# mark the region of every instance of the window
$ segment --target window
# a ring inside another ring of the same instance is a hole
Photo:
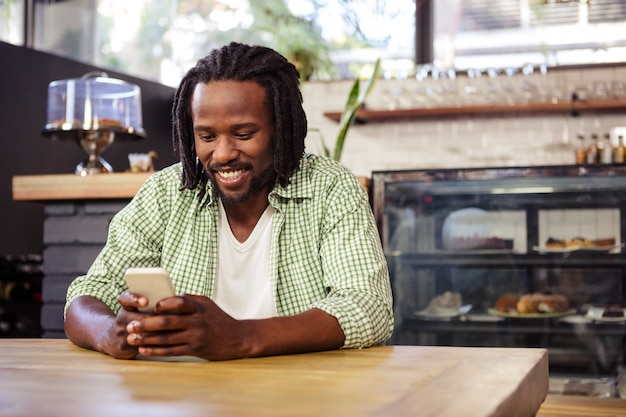
[[[0,0],[0,41],[4,41],[12,44],[21,45],[25,43],[24,34],[24,0]]]
[[[498,0],[438,0],[433,2],[435,19],[434,42],[435,60],[440,66],[461,69],[515,66],[520,67],[526,64],[573,65],[626,61],[626,0]]]
[[[411,74],[414,68],[416,43],[432,45],[432,53],[425,54],[439,67],[459,69],[521,67],[527,64],[563,65],[616,62],[626,62],[626,0],[131,0],[0,0],[0,39],[16,44],[26,44],[34,48],[175,86],[186,70],[211,49],[232,40],[266,45],[275,48],[300,65],[303,76],[321,79],[350,78],[380,56],[389,75],[399,71]],[[416,25],[416,11],[427,10],[426,20]],[[34,21],[32,30],[24,27],[27,21]],[[33,33],[32,39],[25,39],[25,33]]]
[[[414,37],[413,24],[414,0],[347,0],[341,1],[297,0],[41,0],[35,3],[34,17],[35,21],[34,47],[38,49],[175,86],[186,71],[211,49],[232,41],[261,44],[273,47],[301,66],[301,74],[321,79],[353,77],[364,64],[371,65],[381,55],[394,59],[405,57],[412,63]]]

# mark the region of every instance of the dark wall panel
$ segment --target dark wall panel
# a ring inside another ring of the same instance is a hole
[[[174,88],[70,60],[57,56],[0,42],[0,254],[20,255],[43,252],[43,204],[35,202],[17,202],[12,199],[11,178],[16,175],[33,175],[73,173],[75,166],[86,156],[76,143],[57,142],[44,138],[41,133],[46,121],[47,90],[49,82],[60,79],[77,78],[91,71],[105,71],[111,77],[122,79],[141,86],[143,122],[147,135],[145,140],[131,143],[114,143],[102,155],[113,167],[116,172],[128,169],[127,153],[156,151],[159,156],[155,163],[155,168],[160,169],[176,161],[170,141],[170,112]]]

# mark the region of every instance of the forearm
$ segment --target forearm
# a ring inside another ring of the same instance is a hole
[[[241,321],[244,357],[254,357],[320,351],[337,349],[343,346],[345,336],[336,318],[319,309],[312,309],[293,316],[281,317],[259,320],[247,320]]]
[[[67,310],[65,324],[65,333],[70,340],[77,345],[82,347],[107,353],[106,347],[111,329],[115,326],[116,317],[112,310],[103,302],[91,296],[80,296],[72,301]]]

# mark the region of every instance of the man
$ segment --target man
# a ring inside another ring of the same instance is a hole
[[[194,356],[212,361],[344,348],[361,348],[386,342],[393,329],[392,297],[386,263],[365,191],[349,171],[329,159],[303,153],[307,127],[296,68],[283,57],[269,48],[232,43],[209,54],[185,75],[176,93],[173,106],[173,140],[181,162],[156,173],[148,179],[131,202],[111,221],[107,243],[85,276],[78,277],[68,288],[65,325],[66,335],[77,345],[128,360],[137,356]],[[123,278],[126,268],[160,266],[168,270],[178,295],[160,300],[150,314],[137,311],[149,303],[145,296],[129,293]]]

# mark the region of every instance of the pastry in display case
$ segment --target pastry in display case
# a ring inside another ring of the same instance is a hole
[[[379,171],[372,173],[371,202],[389,266],[395,305],[396,327],[390,343],[397,344],[514,347],[543,347],[549,350],[551,376],[615,377],[626,361],[626,255],[623,242],[626,231],[626,165],[604,165],[600,166],[555,166]],[[440,304],[447,301],[450,305],[443,309]]]

